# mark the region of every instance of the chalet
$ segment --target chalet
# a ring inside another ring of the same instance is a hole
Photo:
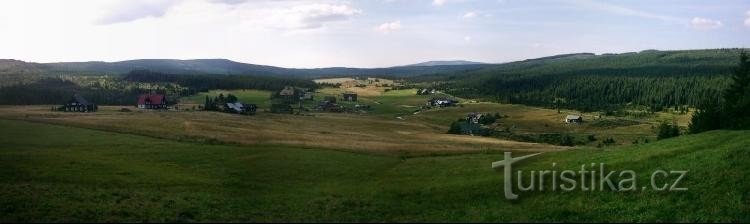
[[[447,107],[456,105],[457,101],[451,99],[443,98],[433,98],[429,100],[428,99],[427,105],[430,106]]]
[[[226,110],[229,112],[241,114],[255,114],[255,113],[257,109],[257,105],[253,104],[244,104],[239,102],[236,102],[232,103],[226,103]]]
[[[350,101],[354,102],[357,101],[357,93],[351,92],[346,92],[344,93],[343,94],[343,100],[346,101]]]
[[[75,94],[66,104],[59,108],[60,111],[73,112],[93,112],[97,111],[98,107],[97,105],[88,101],[81,96],[77,94]]]
[[[583,121],[583,117],[579,115],[567,115],[564,121],[567,123],[582,123]]]
[[[483,115],[484,114],[473,112],[468,114],[467,113],[466,121],[470,123],[478,124]]]
[[[165,95],[160,94],[156,94],[150,93],[152,94],[143,94],[139,96],[137,104],[137,107],[141,109],[166,109],[167,107],[167,100]]]

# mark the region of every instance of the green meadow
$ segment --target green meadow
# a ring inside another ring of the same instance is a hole
[[[604,191],[515,191],[521,196],[516,202],[503,198],[503,174],[490,168],[491,163],[503,158],[502,154],[488,152],[446,156],[402,157],[273,145],[245,145],[196,143],[22,121],[0,120],[0,222],[68,222],[251,221],[471,221],[483,222],[504,221],[657,221],[750,222],[750,163],[750,131],[715,131],[649,143],[600,149],[578,149],[545,153],[513,165],[516,170],[577,169],[582,164],[605,163],[610,170],[632,170],[638,173],[638,186],[647,186],[651,172],[659,169],[689,171],[679,185],[689,190],[674,192],[643,190],[622,192]]]

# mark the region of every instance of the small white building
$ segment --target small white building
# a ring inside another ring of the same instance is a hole
[[[583,120],[582,116],[578,115],[567,115],[564,121],[567,123],[582,123],[583,121]]]

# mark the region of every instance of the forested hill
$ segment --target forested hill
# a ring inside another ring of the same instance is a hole
[[[727,85],[732,68],[737,65],[741,49],[714,49],[709,50],[660,51],[650,50],[634,53],[596,55],[588,53],[561,55],[502,64],[475,71],[445,75],[422,76],[415,80],[447,81],[439,85],[448,92],[463,97],[479,98],[508,103],[518,103],[549,107],[562,107],[586,110],[601,110],[628,104],[644,105],[656,110],[670,106],[696,106],[706,101],[720,99],[721,91]]]
[[[418,65],[381,68],[355,68],[339,67],[304,69],[287,68],[243,63],[224,59],[207,59],[185,60],[163,59],[142,59],[116,62],[71,62],[49,63],[30,63],[14,60],[0,60],[0,72],[3,72],[2,68],[7,67],[6,72],[18,76],[29,75],[32,70],[23,67],[33,68],[33,74],[62,75],[115,75],[124,74],[134,70],[148,70],[162,73],[175,74],[209,74],[265,76],[306,78],[363,75],[374,76],[406,77],[429,74],[437,74],[472,71],[487,67],[490,64],[424,65]]]

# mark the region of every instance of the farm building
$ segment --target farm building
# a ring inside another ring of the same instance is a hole
[[[451,99],[443,98],[433,98],[429,100],[428,99],[427,105],[430,106],[447,107],[456,105],[457,101]]]
[[[97,111],[98,107],[97,105],[88,101],[81,96],[77,94],[75,94],[68,102],[58,109],[58,110],[62,111],[71,112],[93,112]]]
[[[567,115],[564,121],[567,123],[582,123],[583,121],[583,117],[579,115]]]
[[[236,102],[232,103],[226,103],[226,110],[233,113],[244,114],[255,114],[255,113],[257,109],[257,105],[253,104],[244,104],[239,102]]]
[[[143,94],[139,96],[137,104],[137,107],[141,109],[166,109],[167,107],[167,100],[165,95],[161,94],[156,94],[150,93],[152,94]]]
[[[345,92],[347,93],[343,93],[343,100],[346,101],[353,101],[351,102],[357,101],[357,93],[351,92]]]

